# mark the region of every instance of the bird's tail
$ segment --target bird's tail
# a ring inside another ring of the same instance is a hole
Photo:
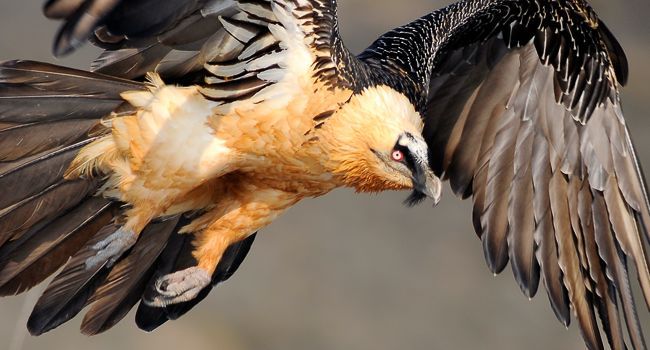
[[[108,116],[124,102],[119,94],[127,90],[142,89],[142,84],[43,63],[24,61],[13,61],[0,64],[0,295],[10,295],[22,292],[39,283],[56,270],[89,239],[112,219],[115,207],[109,200],[93,197],[102,181],[97,178],[64,179],[63,175],[79,150],[97,137],[93,132],[99,125],[101,118]]]
[[[94,252],[93,245],[116,230],[121,212],[121,204],[97,195],[103,181],[102,175],[65,180],[64,174],[80,149],[107,133],[101,125],[102,119],[133,110],[121,97],[122,92],[148,88],[143,83],[42,63],[27,61],[0,62],[0,296],[14,295],[30,289],[61,269],[37,302],[28,323],[31,334],[41,334],[71,319],[85,307],[89,308],[82,325],[83,333],[94,334],[107,330],[125,316],[155,282],[155,277],[191,263],[189,236],[174,235],[188,220],[183,217],[176,217],[150,224],[144,231],[135,245],[114,266],[100,265],[95,268],[87,268],[85,262]],[[141,306],[137,322],[142,328],[150,330],[190,309],[194,304],[185,303],[165,311]],[[227,279],[245,256],[255,236],[234,245],[225,254],[233,259],[223,259],[213,278],[214,283]]]
[[[119,95],[126,90],[142,89],[143,85],[139,83],[43,63],[26,61],[11,61],[0,64],[0,295],[5,296],[21,293],[37,285],[65,264],[71,256],[75,255],[105,227],[111,223],[118,212],[116,204],[107,199],[95,195],[102,181],[101,177],[66,180],[63,175],[79,150],[100,136],[95,134],[102,118],[108,116],[124,102]]]

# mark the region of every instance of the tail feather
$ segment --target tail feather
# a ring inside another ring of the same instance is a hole
[[[72,256],[66,266],[38,303],[27,327],[34,333],[39,334],[71,318],[84,306],[94,290],[106,277],[110,269],[101,267],[92,271],[85,271],[84,256],[95,254],[92,245],[114,231],[116,227],[112,220],[118,213],[118,204],[101,197],[94,197],[103,180],[94,178],[70,180],[64,179],[64,174],[80,149],[95,140],[100,121],[124,104],[121,94],[126,91],[146,89],[143,83],[43,63],[27,61],[0,62],[0,188],[4,189],[0,201],[0,295],[20,293],[34,286],[53,273]]]
[[[63,181],[50,187],[39,193],[20,202],[13,206],[2,211],[0,215],[0,246],[10,240],[14,240],[19,238],[32,227],[40,224],[50,222],[74,207],[88,196],[93,194],[97,188],[97,181],[80,179],[72,181]]]
[[[144,89],[144,84],[44,63],[25,61],[11,61],[0,64],[0,123],[4,126],[0,126],[0,188],[7,189],[0,198],[0,212],[21,201],[38,194],[60,181],[66,169],[80,148],[95,140],[87,133],[105,117],[124,102],[121,97],[123,91]]]
[[[145,84],[94,73],[44,63],[29,61],[10,61],[0,64],[0,118],[0,122],[20,124],[75,119],[99,119],[109,114],[122,103],[121,93],[125,91],[146,89]]]
[[[39,194],[58,182],[61,182],[67,168],[81,148],[93,141],[92,137],[61,149],[46,152],[14,162],[6,163],[0,163],[0,188],[12,190],[4,192],[0,199],[0,210],[4,210],[11,206],[16,204],[23,200]]]
[[[87,134],[98,122],[94,120],[73,119],[51,122],[24,124],[0,130],[0,162],[10,162],[15,161],[47,151],[70,145],[87,138]]]
[[[87,303],[96,288],[104,282],[110,270],[105,263],[90,269],[86,267],[85,261],[95,254],[94,245],[109,236],[120,226],[114,222],[103,228],[75,254],[50,284],[39,299],[32,312],[27,325],[29,332],[33,335],[39,335],[55,328],[71,319],[79,313]]]
[[[164,221],[151,224],[144,230],[137,242],[128,255],[121,260],[111,271],[106,279],[89,300],[90,308],[85,315],[81,328],[83,334],[92,335],[106,331],[120,321],[140,299],[142,292],[152,273],[152,265],[164,249],[171,234],[177,230],[178,217]]]
[[[2,252],[4,255],[0,261],[0,295],[12,295],[23,292],[42,282],[50,275],[55,272],[100,229],[106,225],[112,217],[110,209],[112,205],[109,200],[101,198],[92,198],[66,214],[58,218],[41,230],[35,232],[18,244]]]

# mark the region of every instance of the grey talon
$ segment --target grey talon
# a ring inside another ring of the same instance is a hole
[[[104,263],[110,267],[129,249],[134,245],[137,240],[137,234],[133,231],[120,228],[112,234],[94,245],[92,249],[96,251],[96,254],[88,258],[85,263],[87,269],[92,269]]]

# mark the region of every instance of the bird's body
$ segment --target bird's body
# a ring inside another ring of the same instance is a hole
[[[115,116],[103,122],[105,130],[96,131],[104,135],[83,148],[72,163],[66,175],[69,180],[103,174],[109,177],[101,191],[103,195],[128,204],[122,231],[135,236],[124,243],[119,240],[119,252],[109,252],[116,258],[136,241],[136,237],[152,220],[197,211],[205,211],[182,231],[197,234],[195,257],[207,276],[212,275],[225,249],[267,225],[284,210],[304,198],[323,195],[335,188],[345,186],[371,192],[410,188],[410,181],[392,181],[369,171],[367,164],[363,164],[371,139],[390,151],[398,133],[407,131],[414,135],[421,134],[423,123],[408,98],[384,85],[369,88],[358,94],[347,88],[329,88],[319,80],[314,68],[318,56],[308,35],[287,35],[294,19],[276,27],[275,39],[295,58],[288,62],[285,75],[277,84],[291,85],[291,92],[282,91],[281,97],[264,97],[278,93],[280,86],[271,86],[250,98],[227,102],[211,101],[211,88],[198,86],[188,87],[168,86],[157,76],[152,76],[152,85],[146,90],[124,91],[121,96],[134,108],[133,112]],[[283,7],[273,4],[273,16],[289,18]]]
[[[456,195],[474,198],[474,226],[482,240],[488,266],[498,274],[510,260],[521,290],[532,298],[542,279],[557,319],[568,325],[572,309],[589,348],[603,348],[596,313],[612,348],[625,347],[616,301],[620,298],[631,343],[638,349],[645,346],[629,287],[627,259],[634,262],[646,300],[650,300],[650,275],[645,242],[650,221],[646,188],[620,109],[618,87],[627,79],[627,63],[622,48],[584,0],[541,1],[481,0],[459,2],[383,35],[359,56],[351,55],[338,36],[335,0],[181,0],[164,3],[93,0],[83,5],[53,0],[45,8],[47,16],[66,19],[54,49],[59,53],[70,51],[88,37],[107,50],[93,65],[96,74],[31,62],[8,62],[0,66],[0,134],[8,146],[0,152],[0,186],[14,186],[15,191],[0,202],[0,294],[13,294],[30,288],[64,265],[37,305],[28,325],[35,335],[50,330],[90,306],[81,330],[92,335],[110,328],[141,300],[135,321],[147,331],[188,311],[238,268],[258,231],[300,200],[325,194],[340,186],[363,192],[412,189],[406,204],[417,204],[427,197],[440,200],[440,176],[449,180]]]

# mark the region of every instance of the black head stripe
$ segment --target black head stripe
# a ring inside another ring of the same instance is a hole
[[[404,156],[404,162],[407,166],[409,169],[413,171],[416,166],[416,162],[415,158],[408,147],[406,146],[401,145],[398,141],[394,147],[394,150],[401,151]]]
[[[413,142],[414,141],[416,141],[416,139],[414,135],[409,132],[406,132],[405,135],[409,140]]]
[[[417,159],[408,147],[401,144],[399,140],[394,147],[394,150],[400,151],[404,156],[404,163],[411,172],[414,183],[414,188],[409,196],[404,202],[404,204],[410,207],[420,204],[427,198],[427,195],[421,191],[419,187],[424,185],[426,182],[426,173],[424,167],[428,166],[427,164]],[[409,139],[409,144],[416,140],[413,135],[407,132],[404,136]]]

